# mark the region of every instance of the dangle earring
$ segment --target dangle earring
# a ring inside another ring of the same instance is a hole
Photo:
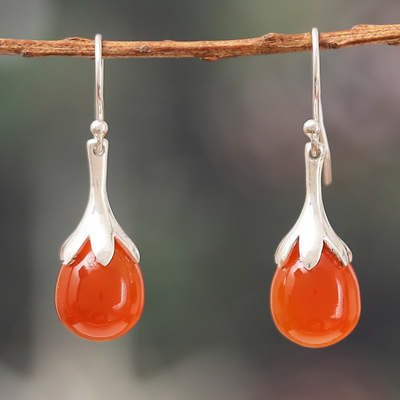
[[[334,344],[348,335],[355,327],[359,319],[361,308],[359,285],[354,271],[351,265],[352,253],[345,243],[336,235],[328,220],[323,206],[321,182],[323,168],[325,185],[331,183],[330,153],[323,120],[320,86],[319,43],[318,29],[313,28],[312,33],[313,55],[313,118],[304,124],[304,133],[312,139],[305,147],[306,181],[306,199],[300,216],[293,228],[281,242],[276,251],[275,260],[278,266],[272,282],[270,297],[272,316],[277,327],[282,334],[295,343],[308,347],[323,347]]]
[[[104,137],[109,127],[104,120],[103,81],[102,37],[99,33],[95,38],[96,120],[92,122],[91,128],[94,138],[87,142],[90,176],[90,188],[89,199],[85,214],[77,228],[62,246],[60,254],[62,264],[57,280],[55,294],[55,303],[58,316],[65,326],[77,335],[90,340],[101,341],[117,338],[132,328],[140,318],[144,304],[144,283],[139,264],[139,253],[135,245],[120,227],[111,210],[106,191],[106,183],[108,142]]]

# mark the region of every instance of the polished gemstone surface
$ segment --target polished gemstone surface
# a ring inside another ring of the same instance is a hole
[[[104,266],[98,262],[92,251],[89,240],[86,240],[73,263],[69,265],[62,265],[56,284],[55,299],[56,310],[63,324],[74,333],[84,338],[97,341],[109,340],[121,336],[133,327],[140,318],[144,304],[144,284],[140,266],[132,256],[119,241],[115,238],[115,253],[108,266]]]
[[[277,327],[282,334],[295,343],[308,347],[323,347],[331,345],[346,337],[355,327],[359,319],[361,308],[359,285],[354,271],[350,263],[344,268],[339,262],[335,255],[324,245],[320,261],[313,269],[307,271],[300,259],[298,245],[297,243],[286,263],[282,268],[277,268],[272,282],[270,298],[272,316]]]

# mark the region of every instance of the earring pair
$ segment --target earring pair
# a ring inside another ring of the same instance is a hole
[[[313,98],[313,119],[307,121],[303,128],[310,141],[305,147],[306,181],[306,198],[301,214],[291,231],[283,239],[276,250],[275,259],[278,266],[272,281],[270,296],[270,303],[273,320],[281,333],[295,343],[308,347],[323,347],[336,343],[348,335],[355,327],[359,319],[361,308],[359,285],[354,271],[351,265],[352,253],[345,243],[337,236],[330,224],[326,215],[322,198],[321,178],[323,172],[325,185],[332,182],[330,150],[324,125],[321,98],[319,45],[319,36],[317,28],[312,29]]]
[[[271,310],[274,321],[281,333],[294,342],[307,347],[323,347],[336,343],[348,335],[357,324],[360,314],[360,294],[357,279],[351,264],[352,254],[349,248],[336,234],[329,223],[323,206],[321,180],[323,171],[325,184],[332,182],[330,152],[323,120],[320,80],[319,39],[317,28],[312,29],[313,57],[313,118],[304,124],[304,132],[311,140],[305,147],[306,179],[306,199],[300,216],[293,228],[278,246],[275,257],[278,266],[271,285]],[[117,222],[111,210],[106,189],[108,142],[104,137],[108,130],[104,117],[103,83],[104,75],[104,62],[102,58],[102,35],[96,35],[95,42],[96,118],[90,126],[95,139],[87,141],[90,176],[90,186],[89,201],[84,215],[78,227],[62,246],[60,254],[63,263],[57,280],[55,298],[57,312],[64,325],[74,333],[84,338],[99,341],[117,338],[132,328],[140,318],[144,304],[144,285],[139,263],[139,251]]]

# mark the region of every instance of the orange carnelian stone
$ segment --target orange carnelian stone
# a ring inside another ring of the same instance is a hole
[[[345,268],[341,265],[336,257],[328,248],[324,246],[320,260],[313,269],[307,270],[300,260],[298,244],[297,243],[284,267],[277,269],[272,282],[270,299],[272,316],[277,327],[282,334],[295,343],[308,347],[323,347],[334,344],[348,335],[355,327],[359,319],[361,307],[359,286],[354,270],[349,263]]]
[[[116,338],[122,335],[132,328],[140,318],[144,304],[144,284],[140,266],[128,251],[122,245],[116,238],[114,256],[106,267],[100,264],[92,251],[89,240],[86,240],[73,263],[69,265],[62,265],[56,284],[55,301],[57,312],[64,325],[74,333],[84,338],[97,341],[102,341]]]

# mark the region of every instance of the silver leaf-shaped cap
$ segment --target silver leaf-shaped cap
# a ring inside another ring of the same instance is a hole
[[[90,177],[90,189],[88,205],[80,224],[63,245],[60,252],[60,257],[65,265],[70,264],[74,259],[86,240],[90,239],[92,250],[98,261],[105,266],[110,262],[114,254],[115,246],[115,238],[118,238],[125,248],[130,252],[138,263],[140,259],[140,255],[138,249],[129,237],[125,233],[116,220],[112,212],[109,202],[106,189],[107,162],[108,150],[108,141],[103,138],[103,150],[100,154],[96,154],[96,146],[98,142],[96,139],[92,139],[87,142],[87,148],[89,161]]]
[[[275,254],[275,260],[279,267],[283,267],[297,242],[299,246],[300,258],[306,268],[310,270],[316,266],[320,259],[324,244],[334,253],[343,266],[347,266],[352,259],[352,253],[348,247],[336,234],[330,224],[326,215],[323,203],[322,196],[321,177],[325,154],[325,147],[321,142],[318,146],[318,154],[316,158],[311,155],[311,143],[307,143],[305,147],[306,181],[306,199],[300,216],[292,229],[283,239],[279,245]]]

